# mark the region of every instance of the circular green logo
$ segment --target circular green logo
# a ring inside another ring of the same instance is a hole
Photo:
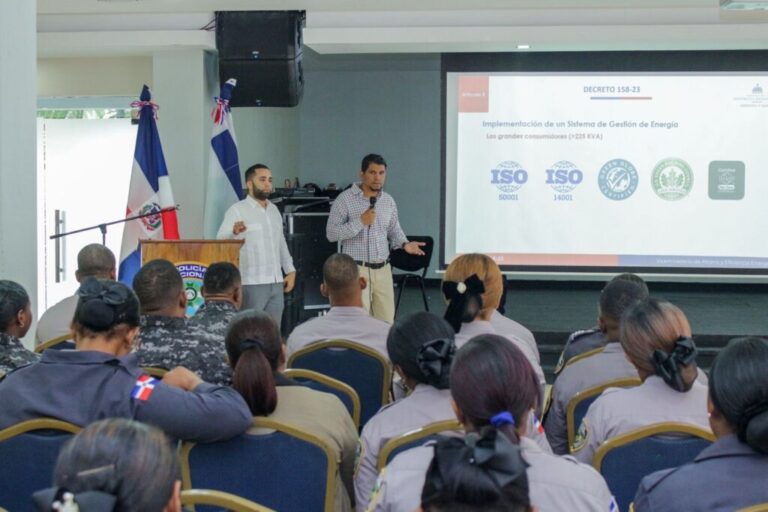
[[[681,159],[673,158],[668,158],[659,162],[654,168],[652,176],[652,187],[657,196],[665,200],[672,201],[679,200],[687,196],[690,192],[693,186],[693,173],[690,166],[686,162]]]

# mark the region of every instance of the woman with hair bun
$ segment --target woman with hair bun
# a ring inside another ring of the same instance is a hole
[[[628,359],[636,368],[642,384],[636,387],[623,389],[611,388],[603,392],[590,407],[577,432],[573,448],[573,455],[582,462],[591,463],[597,448],[607,440],[635,429],[662,422],[677,422],[691,424],[705,429],[709,428],[706,405],[707,395],[706,376],[698,370],[696,363],[697,350],[691,335],[691,329],[685,314],[671,303],[652,298],[638,303],[625,312],[620,323],[620,342]]]
[[[22,286],[12,281],[6,280],[0,280],[0,377],[5,374],[19,367],[29,364],[38,360],[40,356],[28,350],[22,345],[20,338],[24,337],[30,328],[32,321],[31,303],[28,295]]]
[[[717,356],[710,371],[708,409],[711,428],[718,440],[706,448],[690,463],[677,468],[657,472],[643,478],[634,501],[634,509],[638,512],[659,512],[688,510],[733,511],[768,502],[768,486],[765,481],[768,470],[768,358],[768,341],[761,337],[734,338]]]
[[[390,439],[434,422],[456,419],[451,406],[449,373],[455,352],[454,331],[444,319],[427,312],[419,312],[395,323],[390,329],[387,340],[387,348],[390,360],[405,387],[411,391],[406,397],[384,407],[366,423],[361,435],[360,450],[355,476],[356,507],[358,511],[365,510],[377,478],[377,461],[382,448]]]
[[[82,512],[180,512],[181,474],[178,457],[170,441],[159,429],[130,420],[113,418],[92,423],[66,443],[59,454],[54,471],[54,488],[39,491],[34,494],[34,501],[41,512],[68,510],[78,510]],[[78,508],[54,507],[55,501]]]
[[[526,472],[531,504],[543,511],[614,511],[615,502],[603,478],[590,466],[579,463],[569,456],[559,457],[545,451],[529,438],[528,416],[539,399],[539,388],[536,376],[522,352],[505,338],[497,335],[482,335],[471,339],[457,351],[450,374],[452,399],[457,419],[463,424],[467,433],[487,439],[493,436],[504,436],[511,444],[519,446],[524,461],[528,466]],[[424,485],[428,468],[437,454],[435,445],[427,445],[402,452],[382,471],[368,510],[399,512],[412,512],[423,502],[430,506],[429,488]],[[488,450],[473,450],[475,463],[487,470]],[[518,469],[510,464],[504,471],[516,474]],[[509,479],[500,477],[496,482],[500,487]],[[467,510],[460,507],[449,510]]]

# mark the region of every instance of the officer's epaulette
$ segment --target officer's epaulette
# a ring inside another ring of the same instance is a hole
[[[584,336],[594,334],[601,330],[597,327],[589,329],[574,331],[568,338],[567,343],[571,343]]]

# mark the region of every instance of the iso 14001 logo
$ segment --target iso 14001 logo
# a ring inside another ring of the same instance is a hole
[[[546,184],[550,186],[555,191],[554,198],[555,201],[573,201],[573,196],[572,192],[583,180],[583,172],[577,168],[577,166],[569,161],[561,160],[552,165],[550,168],[546,169]]]
[[[626,160],[620,159],[614,159],[603,165],[598,175],[598,184],[601,191],[606,197],[612,200],[624,200],[632,196],[638,187],[639,179],[638,173],[633,164]]]
[[[652,187],[657,196],[665,200],[672,201],[680,200],[689,194],[693,186],[693,174],[691,168],[685,161],[675,158],[668,158],[659,162],[654,168],[652,176]]]
[[[512,161],[505,161],[500,163],[491,170],[491,183],[500,191],[499,200],[518,200],[518,196],[517,192],[528,180],[528,173],[519,163]]]

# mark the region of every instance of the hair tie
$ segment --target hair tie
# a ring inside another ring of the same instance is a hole
[[[248,338],[241,341],[239,344],[240,351],[241,353],[251,349],[258,348],[262,351],[264,351],[264,345],[263,341],[257,338]]]
[[[461,324],[474,319],[465,319],[467,302],[471,297],[478,301],[480,309],[483,307],[482,300],[482,294],[485,293],[485,287],[483,282],[476,274],[472,274],[462,282],[446,281],[442,282],[442,290],[443,294],[449,303],[444,316],[445,320],[454,328],[454,332],[459,332],[461,328]]]
[[[510,411],[504,411],[497,414],[490,418],[490,422],[494,427],[499,428],[505,425],[510,424],[514,427],[515,423],[514,417]]]
[[[693,338],[681,336],[675,343],[670,354],[660,350],[655,350],[651,356],[651,361],[655,369],[657,375],[661,377],[664,381],[674,389],[680,392],[685,392],[687,387],[683,379],[679,368],[688,366],[694,362],[697,354],[697,350]]]
[[[417,356],[417,364],[423,375],[429,379],[435,378],[440,379],[447,368],[449,368],[453,359],[455,352],[455,342],[451,339],[442,338],[429,341],[425,343],[419,348]]]

